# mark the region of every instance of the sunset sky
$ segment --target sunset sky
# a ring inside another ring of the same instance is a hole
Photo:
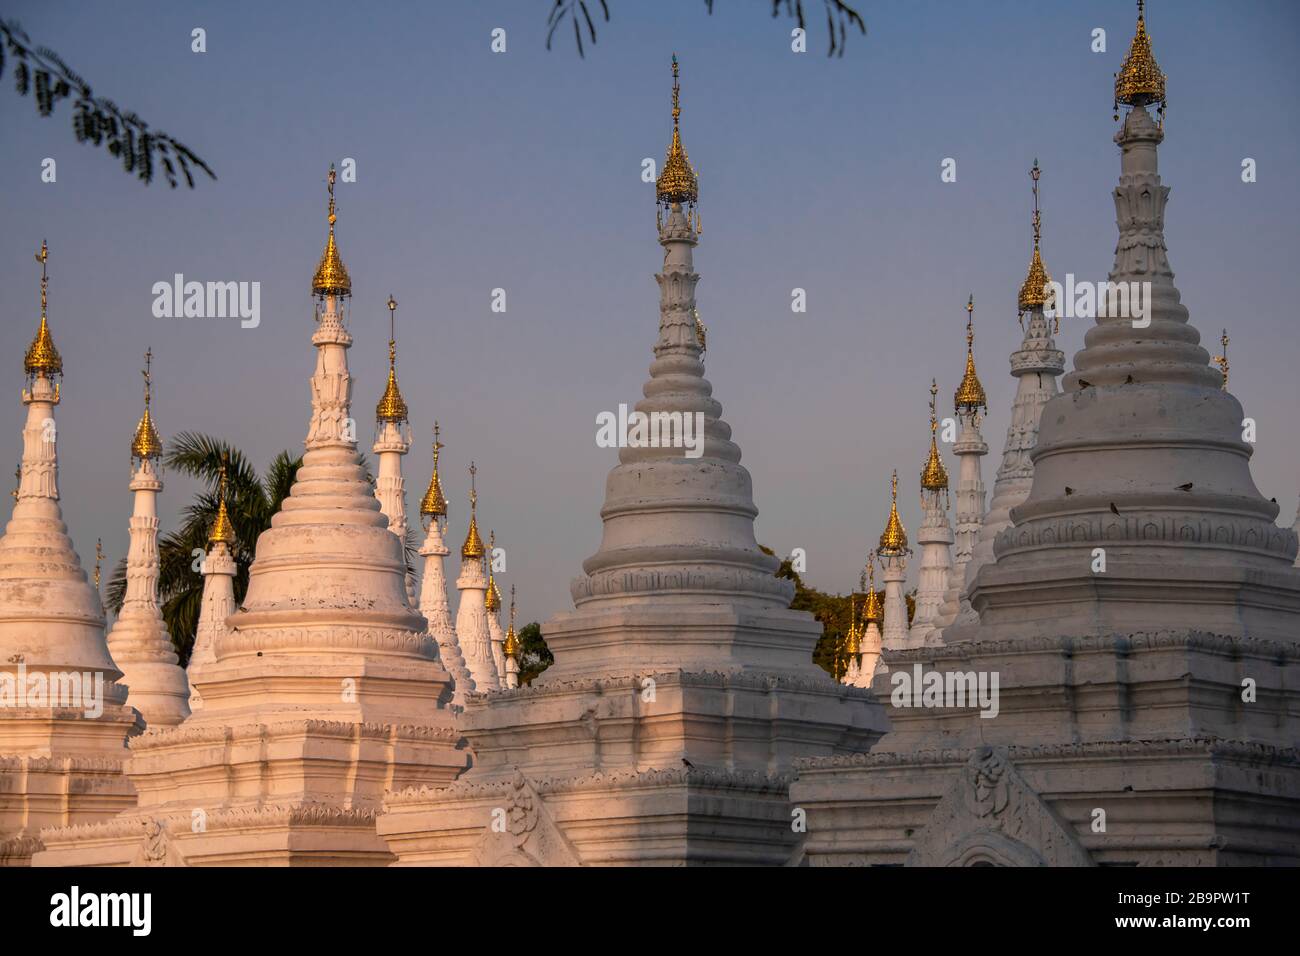
[[[809,53],[790,52],[790,20],[770,17],[767,3],[690,0],[610,0],[612,19],[580,59],[567,24],[545,50],[547,2],[469,3],[9,3],[4,12],[111,99],[186,143],[218,173],[192,190],[140,185],[104,152],[76,143],[66,102],[48,119],[0,80],[0,386],[0,473],[8,475],[21,455],[21,358],[39,319],[37,248],[50,242],[50,326],[66,367],[58,444],[64,517],[86,567],[101,536],[110,567],[128,548],[129,441],[141,410],[141,356],[154,350],[156,423],[165,438],[185,429],[226,437],[262,468],[279,449],[299,450],[307,429],[313,361],[310,281],[326,235],[324,175],[330,163],[355,158],[358,182],[339,184],[338,244],[352,277],[354,409],[367,455],[387,368],[387,295],[398,298],[398,373],[417,441],[404,464],[411,515],[429,478],[432,420],[443,426],[442,482],[452,505],[448,542],[456,550],[466,534],[469,459],[477,461],[480,523],[508,550],[503,589],[518,585],[521,624],[571,607],[567,584],[598,545],[604,481],[617,453],[596,446],[596,415],[639,399],[659,321],[653,186],[640,181],[642,159],[661,161],[671,133],[669,56],[681,59],[682,138],[700,176],[699,310],[710,331],[706,370],[754,481],[759,540],[779,553],[805,548],[810,584],[840,593],[851,588],[888,515],[890,470],[900,470],[900,514],[913,537],[920,518],[916,479],[928,447],[928,383],[937,376],[945,415],[964,363],[965,298],[975,294],[976,360],[990,401],[984,479],[991,492],[1015,388],[1006,357],[1021,341],[1014,300],[1030,259],[1030,164],[1040,160],[1044,259],[1052,276],[1104,281],[1115,247],[1112,83],[1136,22],[1131,0],[859,3],[869,35],[850,35],[845,57],[828,59],[820,0],[810,0]],[[1208,349],[1228,327],[1232,390],[1259,424],[1254,479],[1292,524],[1300,485],[1297,274],[1300,148],[1295,51],[1300,4],[1154,0],[1146,21],[1170,96],[1160,173],[1172,190],[1165,229],[1177,284]],[[235,319],[155,319],[151,286],[178,273],[191,280],[261,282],[261,326],[244,330]],[[195,486],[172,475],[160,500],[164,532],[173,529]],[[1081,346],[1087,320],[1064,320],[1057,344],[1071,357]],[[794,287],[807,290],[807,314],[790,312]],[[190,52],[193,28],[207,30],[207,53]],[[40,182],[43,158],[57,160],[57,183]],[[940,182],[941,161],[957,160],[957,182]],[[490,311],[492,289],[506,289],[507,312]],[[506,29],[507,52],[492,53],[490,32]],[[1245,157],[1257,161],[1258,182],[1241,182]],[[1106,53],[1089,49],[1096,27],[1107,31]]]

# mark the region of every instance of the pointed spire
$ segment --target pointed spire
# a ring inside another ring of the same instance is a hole
[[[1036,157],[1030,173],[1033,184],[1032,188],[1034,204],[1032,224],[1033,228],[1033,251],[1027,276],[1019,290],[1018,301],[1019,308],[1022,313],[1033,307],[1041,307],[1046,303],[1048,295],[1047,286],[1050,280],[1040,255],[1041,223],[1041,216],[1038,203],[1038,181],[1041,173]]]
[[[420,506],[420,515],[429,517],[432,521],[447,515],[447,502],[441,488],[438,470],[438,462],[440,450],[444,445],[439,441],[440,429],[436,420],[434,426],[434,439],[432,448],[433,460],[433,472],[427,489]]]
[[[673,134],[662,171],[656,182],[656,196],[658,202],[668,206],[685,203],[694,204],[698,199],[698,179],[690,163],[681,141],[679,128],[680,106],[680,90],[678,78],[678,62],[674,53],[672,60],[673,86],[672,100]]]
[[[489,573],[487,589],[485,597],[485,606],[490,613],[495,614],[499,611],[502,605],[502,598],[501,593],[495,581],[493,573],[489,566]],[[495,532],[491,529],[489,541],[489,553],[495,553]]]
[[[41,248],[35,257],[42,267],[40,300],[41,304],[40,322],[37,334],[26,352],[24,366],[26,374],[32,378],[42,375],[49,377],[61,375],[63,369],[61,357],[52,340],[47,321],[47,302],[48,276],[47,271],[48,249],[47,243],[43,240]]]
[[[856,604],[856,595],[850,594],[850,624],[845,640],[845,651],[851,657],[857,657],[861,652],[861,633],[859,629],[858,612]]]
[[[105,556],[102,547],[102,538],[97,538],[95,554],[96,558],[93,575],[94,587],[97,595],[100,591],[102,562]]]
[[[937,381],[933,379],[930,391],[931,396],[929,405],[930,413],[931,442],[929,455],[921,473],[921,489],[932,491],[946,491],[948,487],[948,476],[937,448],[937,418],[936,409]]]
[[[223,459],[220,468],[220,474],[218,492],[218,512],[213,524],[209,537],[209,546],[224,542],[233,553],[235,537],[235,533],[228,514],[226,502],[227,490],[228,455],[223,454]]]
[[[1213,362],[1220,367],[1222,378],[1222,389],[1226,391],[1228,389],[1229,377],[1229,365],[1227,353],[1227,348],[1230,341],[1225,327],[1222,332],[1221,339],[1221,345],[1222,351],[1221,355],[1213,357]]]
[[[516,598],[515,585],[511,586],[511,599],[509,613],[509,622],[503,648],[505,655],[510,658],[517,658],[520,650],[519,641],[515,630],[516,610]]]
[[[1152,103],[1159,103],[1158,111],[1162,120],[1166,105],[1166,76],[1160,70],[1153,55],[1150,39],[1146,31],[1143,0],[1138,0],[1138,16],[1136,32],[1120,70],[1115,76],[1115,119],[1119,120],[1119,104],[1140,108]]]
[[[145,367],[142,371],[144,379],[144,411],[135,431],[131,446],[131,457],[136,460],[156,460],[162,453],[162,443],[151,417],[151,366],[152,352],[149,348],[145,354]]]
[[[400,393],[395,370],[395,312],[398,304],[391,293],[387,303],[390,314],[390,330],[389,349],[390,367],[386,389],[376,408],[377,423],[382,424],[386,422],[401,423],[408,421],[408,408]]]
[[[475,482],[476,466],[472,460],[469,468],[471,479],[471,490],[469,496],[471,507],[471,519],[468,533],[462,548],[461,554],[463,560],[481,559],[485,553],[483,543],[477,527],[476,512],[477,495]]]
[[[985,393],[977,375],[973,355],[974,332],[973,327],[973,293],[969,298],[966,308],[968,315],[966,338],[968,351],[963,378],[954,398],[955,410],[959,412],[963,410],[972,411],[982,407],[987,413],[987,402]]]
[[[350,276],[340,257],[335,240],[335,224],[336,220],[334,188],[336,180],[336,173],[332,163],[327,178],[329,200],[328,205],[328,218],[329,228],[327,242],[313,279],[312,288],[313,294],[319,296],[351,296]]]
[[[879,624],[883,621],[883,608],[880,596],[874,586],[874,567],[876,555],[873,551],[868,557],[867,573],[868,577],[865,602],[862,614],[863,625],[872,623]]]
[[[898,476],[895,468],[891,481],[891,510],[886,527],[879,540],[878,554],[887,555],[896,555],[908,550],[908,539],[897,510],[897,496]]]

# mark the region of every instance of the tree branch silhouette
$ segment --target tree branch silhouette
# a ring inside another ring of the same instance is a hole
[[[555,32],[566,19],[572,22],[576,46],[580,57],[585,57],[584,32],[589,43],[595,44],[598,37],[591,11],[598,6],[604,21],[610,22],[610,14],[607,0],[554,0],[547,22],[546,48],[550,50]],[[854,27],[863,35],[867,33],[865,22],[859,13],[844,0],[821,0],[826,14],[829,42],[828,56],[843,56],[846,45],[848,28]],[[771,0],[772,18],[779,17],[784,10],[785,15],[794,18],[799,28],[806,30],[804,0]],[[713,13],[715,0],[704,0],[709,16]]]
[[[51,116],[57,104],[71,98],[73,105],[72,125],[78,142],[105,147],[110,154],[120,159],[126,172],[135,175],[145,184],[152,183],[160,163],[162,173],[172,188],[176,188],[182,175],[190,189],[195,187],[194,169],[202,170],[214,181],[216,176],[206,163],[183,144],[167,134],[153,130],[135,113],[122,110],[109,99],[94,96],[91,87],[51,49],[34,46],[16,21],[0,21],[0,79],[8,60],[12,59],[16,91],[22,97],[33,93],[39,116]]]

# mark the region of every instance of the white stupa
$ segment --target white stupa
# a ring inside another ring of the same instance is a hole
[[[876,555],[881,565],[884,590],[882,636],[883,648],[891,650],[910,646],[908,614],[904,590],[908,557],[912,554],[905,529],[899,517],[897,506],[897,470],[891,477],[891,510],[886,526],[881,535],[876,551]]]
[[[821,628],[810,614],[789,610],[794,584],[775,575],[780,563],[756,545],[751,480],[703,370],[694,310],[697,180],[681,144],[674,59],[674,129],[656,192],[661,208],[660,320],[649,377],[636,411],[702,422],[702,454],[689,458],[682,429],[658,443],[623,447],[607,480],[601,545],[571,587],[575,610],[548,619],[542,630],[556,662],[528,686],[469,696],[461,725],[475,753],[475,767],[447,789],[417,788],[391,794],[378,826],[401,864],[597,864],[772,863],[787,857],[795,841],[784,783],[797,755],[847,753],[869,747],[883,729],[883,715],[867,691],[838,684],[811,661]],[[505,810],[506,827],[492,827],[493,807]]]
[[[1037,443],[1041,413],[1045,404],[1059,392],[1057,380],[1064,370],[1064,354],[1056,347],[1045,308],[1048,304],[1048,284],[1050,280],[1040,253],[1041,218],[1038,206],[1039,167],[1036,160],[1030,174],[1033,184],[1033,248],[1027,276],[1019,290],[1018,307],[1024,334],[1020,348],[1010,356],[1011,373],[1016,379],[1016,390],[1001,461],[998,470],[988,511],[984,516],[972,554],[964,572],[965,601],[957,621],[943,632],[943,640],[961,640],[961,627],[978,623],[978,616],[970,605],[969,591],[980,568],[993,560],[995,538],[1011,525],[1011,510],[1027,500],[1032,483],[1033,467],[1031,455]]]
[[[104,612],[97,591],[87,580],[62,518],[58,486],[57,427],[53,412],[61,400],[62,359],[55,347],[47,322],[48,248],[44,241],[37,259],[42,264],[40,329],[23,359],[27,383],[21,398],[27,409],[19,481],[12,515],[0,540],[0,865],[26,865],[41,846],[39,835],[42,827],[107,819],[135,802],[133,788],[123,773],[127,736],[140,730],[139,716],[126,704],[127,690],[106,645]]]
[[[816,865],[1300,865],[1300,684],[1300,578],[1295,531],[1277,526],[1278,506],[1261,496],[1250,475],[1251,445],[1241,439],[1241,404],[1226,390],[1181,302],[1166,253],[1163,218],[1169,191],[1158,174],[1157,148],[1164,138],[1165,85],[1140,13],[1135,37],[1116,80],[1116,103],[1128,109],[1118,134],[1122,172],[1113,193],[1119,232],[1110,282],[1151,283],[1146,313],[1099,315],[1058,394],[1042,408],[1030,493],[994,542],[994,560],[979,569],[969,596],[981,622],[955,643],[891,653],[874,689],[887,694],[896,678],[916,688],[904,705],[890,708],[891,731],[869,754],[801,762],[790,799],[808,813],[808,833],[799,859]],[[1159,104],[1160,123],[1147,109]]]
[[[196,626],[195,640],[186,672],[190,690],[189,705],[192,712],[203,707],[203,700],[197,689],[204,668],[216,662],[215,649],[217,635],[226,631],[226,620],[235,612],[234,583],[237,567],[231,550],[236,544],[235,530],[229,517],[227,505],[227,465],[223,461],[217,494],[218,510],[209,534],[208,549],[201,567],[204,582],[199,619]]]
[[[487,600],[488,581],[484,571],[485,548],[478,529],[476,516],[477,496],[475,482],[477,468],[472,461],[470,466],[471,484],[470,496],[471,510],[469,530],[461,550],[461,567],[456,586],[460,592],[455,629],[465,662],[477,691],[486,692],[500,688],[500,680],[494,655]]]
[[[930,405],[930,421],[931,441],[928,456],[920,475],[920,488],[923,520],[917,532],[917,541],[921,548],[920,563],[913,618],[908,634],[908,646],[920,646],[934,640],[943,600],[952,570],[951,547],[955,538],[947,516],[948,499],[948,476],[938,450],[936,400],[938,383],[932,379]]]
[[[158,601],[159,566],[157,496],[162,490],[159,462],[163,448],[151,414],[151,351],[146,353],[144,411],[131,442],[133,472],[130,487],[134,495],[126,573],[126,592],[122,607],[107,637],[108,648],[123,674],[123,681],[129,689],[128,703],[141,714],[147,728],[177,726],[189,713],[189,687],[164,623]]]
[[[438,469],[438,457],[443,444],[439,440],[440,429],[435,420],[433,448],[433,468],[430,482],[420,506],[420,516],[427,534],[419,552],[424,558],[418,607],[426,619],[429,632],[438,644],[440,660],[453,679],[453,704],[463,706],[466,694],[475,689],[473,679],[466,665],[449,611],[444,560],[449,553],[443,539],[444,525],[447,514],[447,502],[441,487]]]
[[[402,457],[409,451],[411,440],[408,409],[399,389],[395,367],[396,357],[395,324],[396,301],[390,294],[387,304],[390,315],[389,359],[390,365],[386,387],[376,409],[376,439],[372,449],[378,459],[378,472],[375,482],[375,492],[381,511],[388,520],[388,528],[402,542],[404,555],[408,525],[405,508],[404,481],[401,468]],[[408,602],[414,607],[417,602],[414,576],[408,573],[406,583]]]
[[[289,495],[258,539],[243,603],[214,637],[214,661],[203,666],[195,681],[204,705],[177,727],[148,732],[133,740],[128,771],[139,795],[139,807],[106,824],[45,831],[46,850],[33,861],[42,865],[147,863],[165,865],[384,865],[393,859],[373,827],[384,791],[416,784],[446,786],[468,765],[450,709],[451,684],[422,616],[408,604],[403,543],[391,532],[357,453],[347,356],[352,340],[343,318],[352,284],[335,245],[334,171],[330,171],[329,237],[311,288],[318,302],[311,412],[305,454]]]
[[[959,461],[955,512],[956,516],[952,567],[937,624],[940,632],[951,625],[961,614],[969,602],[965,587],[966,567],[972,557],[985,514],[985,487],[982,479],[981,460],[989,451],[980,429],[987,407],[986,395],[977,373],[973,353],[974,334],[973,319],[973,294],[967,301],[967,353],[964,375],[954,396],[954,409],[960,430],[952,448]]]

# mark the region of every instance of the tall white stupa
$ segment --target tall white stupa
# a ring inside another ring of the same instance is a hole
[[[477,524],[476,465],[471,461],[470,470],[471,483],[470,496],[471,511],[469,529],[461,550],[461,568],[456,585],[460,592],[455,629],[462,653],[476,690],[480,692],[495,690],[500,687],[487,605],[488,582],[484,570],[485,548]]]
[[[444,558],[450,553],[443,540],[448,507],[441,485],[438,468],[439,455],[442,447],[439,424],[435,421],[432,451],[433,467],[430,481],[420,505],[420,514],[426,534],[419,552],[424,559],[418,608],[427,621],[429,632],[438,645],[440,659],[453,681],[453,704],[463,706],[466,694],[475,689],[474,681],[467,667],[449,611]]]
[[[130,522],[130,542],[126,571],[126,594],[120,611],[107,637],[108,647],[128,689],[128,703],[140,713],[147,727],[177,726],[190,713],[188,683],[165,626],[158,601],[159,568],[157,495],[163,490],[159,464],[163,448],[151,414],[151,370],[152,350],[145,354],[144,410],[131,442],[133,510]]]
[[[329,236],[311,287],[317,302],[311,412],[303,460],[289,495],[258,540],[244,601],[213,639],[214,661],[203,666],[195,681],[204,705],[177,727],[149,731],[133,740],[128,771],[139,795],[138,807],[105,824],[44,831],[45,851],[33,861],[44,865],[141,863],[159,865],[385,865],[394,859],[374,829],[384,791],[419,784],[446,786],[469,763],[450,710],[451,682],[419,612],[408,604],[403,543],[390,531],[355,445],[347,351],[352,342],[344,317],[352,283],[335,244],[334,170],[329,177]]]
[[[234,583],[237,567],[232,550],[236,544],[236,534],[227,509],[227,462],[223,460],[217,491],[217,513],[209,533],[208,549],[201,565],[204,584],[194,642],[186,672],[190,692],[189,703],[192,712],[204,706],[197,688],[203,668],[216,662],[215,650],[216,636],[226,630],[226,621],[235,611]]]
[[[1027,499],[1032,484],[1033,466],[1031,455],[1037,443],[1042,408],[1059,392],[1057,380],[1064,370],[1064,354],[1056,347],[1045,309],[1048,305],[1050,279],[1040,254],[1041,216],[1038,206],[1039,167],[1036,159],[1030,173],[1033,186],[1033,245],[1029,269],[1018,295],[1019,315],[1024,334],[1020,348],[1010,356],[1011,373],[1016,379],[1016,390],[1001,461],[998,470],[988,511],[984,516],[972,554],[964,573],[964,588],[967,596],[980,567],[993,560],[995,537],[1011,525],[1011,510]],[[956,622],[943,632],[943,640],[960,640],[963,626],[979,623],[978,617],[967,598]]]
[[[378,472],[375,483],[375,493],[390,530],[405,545],[408,525],[405,508],[404,481],[401,468],[401,460],[409,451],[411,440],[408,409],[399,389],[396,371],[395,317],[398,303],[391,294],[387,302],[390,319],[389,358],[389,371],[385,390],[376,408],[376,439],[372,449],[378,460]],[[409,603],[413,606],[417,604],[414,576],[408,573],[406,583]]]
[[[994,541],[994,559],[977,573],[969,598],[981,622],[953,643],[892,653],[874,689],[887,693],[896,679],[914,688],[905,705],[890,708],[891,731],[870,753],[802,762],[790,798],[809,815],[800,860],[817,865],[1300,865],[1300,582],[1295,531],[1277,525],[1278,507],[1257,491],[1248,468],[1253,447],[1241,437],[1242,409],[1215,370],[1174,284],[1163,235],[1167,188],[1158,173],[1157,148],[1164,138],[1165,77],[1155,63],[1141,8],[1136,33],[1115,83],[1121,177],[1113,192],[1119,236],[1109,282],[1150,283],[1145,313],[1098,315],[1062,387],[1042,408],[1030,493]]]
[[[47,319],[49,249],[44,241],[36,257],[41,266],[39,329],[23,360],[26,383],[21,396],[27,411],[19,479],[12,515],[0,540],[0,865],[26,865],[40,848],[42,827],[107,819],[136,801],[132,787],[123,772],[127,735],[141,730],[139,715],[126,704],[127,690],[106,645],[104,612],[97,591],[87,579],[62,518],[58,482],[56,406],[60,404],[63,361],[54,344]]]
[[[811,661],[821,627],[809,613],[790,610],[793,582],[775,576],[780,563],[756,544],[751,480],[703,371],[695,311],[698,182],[680,138],[677,66],[674,58],[673,135],[656,189],[660,210],[660,315],[654,358],[637,412],[702,423],[702,455],[690,458],[682,441],[623,447],[606,483],[602,542],[571,587],[575,610],[550,618],[542,629],[556,662],[528,686],[469,696],[461,725],[475,753],[475,767],[446,789],[418,788],[392,793],[378,827],[401,864],[658,864],[773,863],[787,858],[795,841],[786,791],[789,768],[797,755],[848,753],[868,748],[883,730],[884,714],[867,691],[838,684]],[[494,807],[505,811],[506,827],[492,827]]]
[[[905,529],[899,517],[897,506],[898,477],[896,469],[891,476],[891,507],[886,526],[880,537],[876,553],[881,565],[884,590],[882,637],[883,647],[891,650],[910,646],[908,613],[904,591],[908,556],[912,554]]]
[[[974,306],[972,294],[966,303],[967,321],[966,335],[967,351],[964,375],[954,396],[954,409],[960,430],[952,448],[959,461],[955,514],[956,518],[952,567],[937,625],[941,631],[953,623],[962,612],[968,600],[965,588],[965,569],[973,554],[985,514],[985,487],[982,479],[981,460],[989,451],[980,429],[988,405],[985,392],[977,374],[973,352],[974,338],[973,316]]]
[[[951,547],[955,538],[948,517],[948,476],[937,446],[937,382],[932,379],[930,405],[930,423],[931,441],[928,456],[920,474],[920,489],[923,520],[917,532],[917,541],[921,549],[920,563],[913,618],[909,631],[908,646],[920,646],[934,639],[944,596],[952,569]]]

